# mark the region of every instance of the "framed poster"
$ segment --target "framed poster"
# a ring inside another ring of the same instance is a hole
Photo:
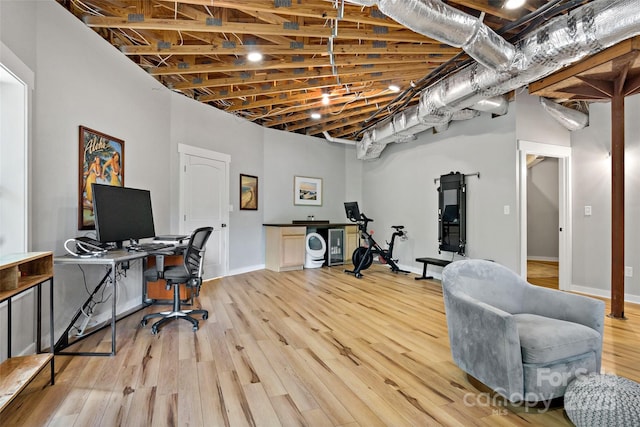
[[[294,176],[294,205],[301,205],[322,206],[322,178],[305,177],[301,176]]]
[[[240,174],[240,210],[258,210],[258,177],[249,175]]]
[[[93,201],[91,184],[95,183],[119,186],[124,186],[124,141],[122,140],[88,128],[80,125],[79,130],[79,178],[78,201],[78,230],[89,230],[95,228],[93,209]]]

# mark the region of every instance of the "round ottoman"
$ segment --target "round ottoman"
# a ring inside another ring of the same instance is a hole
[[[589,426],[640,426],[640,384],[629,379],[613,375],[593,374],[578,377],[567,386],[564,398],[565,411],[570,420],[578,427]]]

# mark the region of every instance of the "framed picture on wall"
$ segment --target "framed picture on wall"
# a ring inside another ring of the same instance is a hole
[[[119,186],[124,186],[124,141],[80,125],[79,130],[79,177],[78,200],[78,230],[85,230],[95,229],[91,183],[95,183]]]
[[[322,206],[322,178],[318,178],[299,176],[294,176],[294,205],[301,205]]]
[[[249,175],[240,174],[240,210],[258,210],[258,177]]]

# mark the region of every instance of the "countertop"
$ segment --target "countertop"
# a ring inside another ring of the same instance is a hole
[[[357,226],[357,224],[352,222],[346,223],[333,223],[325,221],[303,221],[305,222],[287,223],[266,223],[262,226],[271,227],[304,227],[327,228],[339,227],[352,226]]]

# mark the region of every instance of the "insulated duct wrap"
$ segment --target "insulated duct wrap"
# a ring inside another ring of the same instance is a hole
[[[490,68],[503,69],[509,66],[516,53],[515,47],[506,41],[478,19],[446,4],[439,0],[379,0],[378,8],[388,16],[414,31],[445,43],[451,46],[463,48],[472,58]]]
[[[472,109],[479,111],[491,113],[500,116],[506,114],[508,111],[508,99],[504,96],[497,96],[488,98],[481,100],[469,107]]]
[[[546,76],[562,68],[624,40],[640,34],[640,0],[595,0],[569,13],[555,18],[522,40],[513,56],[508,46],[504,53],[504,63],[494,64],[490,68],[476,57],[476,62],[468,66],[425,89],[420,96],[419,119],[423,125],[439,126],[447,122],[453,112],[479,105],[487,99],[502,95]],[[470,33],[477,20],[459,11],[451,12],[451,8],[436,0],[379,0],[380,8],[393,19],[423,34],[449,44],[468,44],[476,35]],[[372,137],[372,144],[386,144],[394,140],[386,128],[383,141]],[[486,39],[486,44],[493,44],[485,49],[492,53],[496,48],[492,40]],[[396,130],[404,135],[410,133],[409,128]],[[370,137],[373,130],[365,131],[365,137]],[[484,51],[484,47],[477,47],[476,51]],[[504,40],[502,46],[510,45]],[[438,118],[441,122],[435,122],[433,118]],[[493,58],[501,56],[484,55]]]
[[[566,128],[571,131],[582,129],[588,125],[589,121],[588,115],[580,111],[565,107],[545,98],[541,97],[539,99],[542,106],[549,115]]]

